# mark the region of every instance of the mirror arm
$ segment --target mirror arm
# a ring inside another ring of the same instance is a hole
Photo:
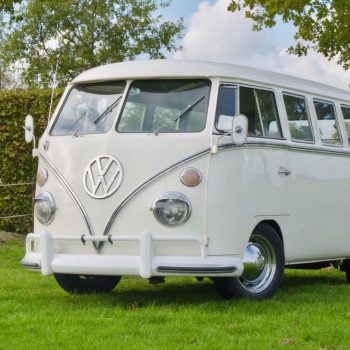
[[[37,156],[36,155],[36,151],[35,153],[36,147],[36,140],[35,136],[30,129],[29,129],[24,126],[23,125],[23,129],[27,132],[28,132],[32,135],[33,139],[33,157]]]
[[[218,151],[218,144],[220,140],[226,136],[231,136],[233,133],[233,131],[228,131],[230,132],[224,133],[217,138],[215,143],[211,148],[211,152],[212,154],[216,154]]]
[[[234,133],[241,134],[243,132],[243,128],[241,126],[237,126],[234,131]],[[231,133],[232,135],[232,132]]]

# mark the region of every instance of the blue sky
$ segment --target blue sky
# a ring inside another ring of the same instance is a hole
[[[171,20],[175,20],[180,17],[183,17],[185,21],[185,25],[188,26],[188,23],[191,17],[198,9],[199,4],[206,2],[211,4],[215,3],[215,0],[172,0],[172,1],[169,7],[160,11],[166,18]],[[283,23],[280,19],[278,22],[278,27],[268,31],[275,42],[279,45],[288,46],[292,44],[293,38],[294,29],[292,25]]]
[[[252,22],[244,17],[244,13],[240,12],[233,13],[226,11],[230,0],[172,0],[170,7],[158,11],[168,20],[175,20],[180,17],[184,17],[185,23],[184,36],[180,43],[184,50],[175,54],[170,54],[168,58],[185,59],[195,59],[219,62],[224,62],[256,67],[301,77],[344,88],[349,88],[350,72],[346,72],[334,61],[329,62],[321,55],[313,51],[306,57],[300,58],[287,54],[287,49],[293,42],[294,27],[290,24],[286,24],[281,21],[272,29],[266,29],[257,33],[251,31]]]

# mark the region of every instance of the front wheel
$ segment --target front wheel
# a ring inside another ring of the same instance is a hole
[[[120,276],[102,276],[82,275],[60,274],[54,274],[54,277],[59,285],[66,291],[70,293],[84,294],[93,293],[103,293],[110,292],[119,282],[121,278]]]
[[[268,224],[262,223],[255,228],[246,247],[243,259],[244,270],[242,275],[238,278],[229,277],[215,278],[214,283],[221,296],[228,299],[234,297],[244,297],[252,299],[259,300],[271,297],[275,293],[282,281],[284,269],[285,261],[283,245],[281,239],[276,231]]]

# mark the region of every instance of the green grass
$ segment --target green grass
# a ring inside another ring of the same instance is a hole
[[[274,298],[258,302],[243,300],[221,300],[211,282],[206,279],[201,283],[192,278],[169,278],[165,284],[155,286],[140,278],[124,278],[111,294],[97,295],[70,295],[60,289],[53,278],[25,270],[18,264],[24,253],[24,241],[12,241],[0,246],[0,349],[179,349],[329,349],[350,349],[350,286],[346,282],[344,274],[334,269],[318,271],[287,271],[281,288]]]

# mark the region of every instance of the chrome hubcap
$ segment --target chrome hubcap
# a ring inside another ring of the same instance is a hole
[[[255,233],[251,238],[246,248],[244,257],[243,258],[244,271],[242,275],[239,279],[243,287],[248,291],[252,293],[259,293],[269,286],[276,272],[276,254],[270,242],[265,237]]]

